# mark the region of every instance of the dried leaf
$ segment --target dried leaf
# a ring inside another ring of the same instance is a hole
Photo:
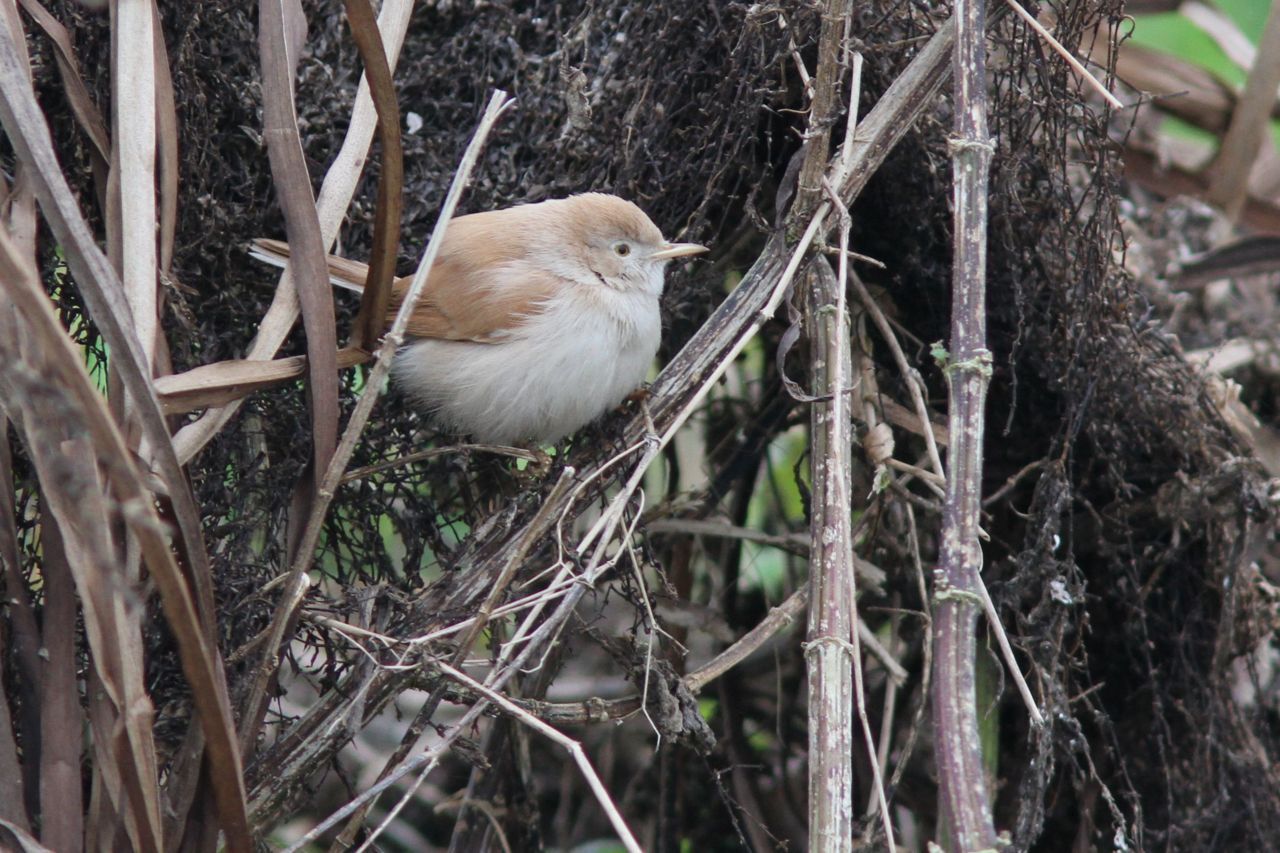
[[[115,499],[128,509],[123,518],[135,536],[160,596],[209,745],[207,754],[221,821],[229,847],[240,852],[251,849],[236,736],[217,652],[206,621],[202,620],[155,510],[153,495],[146,489],[129,450],[59,322],[32,268],[23,266],[6,234],[0,231],[0,282],[25,318],[27,333],[45,355],[42,379],[65,393],[66,403],[76,409],[74,420],[88,431],[98,463],[104,467]],[[104,336],[110,328],[121,345],[115,349],[122,376],[135,398],[144,428],[161,418],[153,390],[142,374],[135,341],[121,334],[119,316],[110,297],[111,271],[95,247],[82,244],[84,224],[64,204],[63,192],[69,194],[60,172],[41,168],[41,195],[48,220],[63,235],[69,261],[80,267],[79,279],[87,302],[98,302]],[[25,104],[9,85],[0,85],[0,114],[22,156],[45,168],[45,153],[16,131],[40,138],[28,113],[35,105]],[[168,480],[176,515],[195,511],[185,481],[179,475]],[[11,82],[13,46],[6,33],[0,32],[0,82]],[[166,434],[147,431],[159,458],[177,467]],[[202,560],[207,581],[207,564],[198,529],[189,540],[188,558]],[[105,281],[109,286],[96,289],[84,284]]]
[[[166,415],[179,414],[207,407],[221,405],[240,399],[254,392],[302,378],[307,375],[307,359],[304,355],[260,361],[254,360],[230,360],[203,365],[181,374],[156,378],[155,385]],[[366,362],[371,358],[366,352],[345,348],[336,354],[336,368],[342,369]]]
[[[361,78],[347,133],[338,156],[325,176],[316,205],[326,248],[333,244],[359,179],[373,135],[376,117],[366,76]],[[280,278],[271,306],[261,322],[247,358],[263,360],[271,358],[278,350],[294,324],[299,310],[291,274],[287,272]],[[186,463],[225,425],[239,408],[234,404],[207,413],[195,422],[181,428],[173,440],[179,459]],[[393,69],[398,58],[413,7],[412,0],[385,0],[379,15],[379,24],[390,65]]]
[[[153,13],[149,3],[114,3],[113,7],[112,70],[113,91],[112,110],[114,137],[111,178],[109,182],[107,228],[108,239],[132,317],[132,327],[144,353],[149,376],[153,375],[159,322],[157,295],[156,207],[155,186],[156,122]]]
[[[89,137],[96,165],[104,174],[111,157],[111,145],[105,121],[89,93],[80,73],[74,50],[67,29],[49,13],[38,0],[19,0],[23,8],[51,40],[55,49],[54,55],[69,103],[76,118]]]
[[[60,523],[46,517],[42,536],[44,601],[41,611],[44,643],[42,654],[45,663],[40,688],[41,730],[40,769],[40,839],[55,850],[78,850],[83,842],[83,817],[81,763],[83,748],[83,725],[78,677],[75,585],[63,546]],[[116,763],[117,759],[109,750],[99,747],[97,760]],[[42,493],[42,503],[48,500],[51,493],[63,491],[56,486]],[[39,466],[42,458],[33,451],[33,457]]]
[[[378,114],[378,134],[382,149],[382,166],[379,176],[377,204],[369,273],[352,334],[352,346],[373,348],[383,332],[390,302],[398,252],[400,221],[403,205],[403,153],[400,135],[400,117],[396,94],[377,23],[369,0],[346,0],[345,5],[350,26],[365,66],[365,73]]]
[[[259,46],[263,75],[264,131],[274,184],[286,223],[287,238],[294,251],[291,266],[300,304],[307,341],[309,392],[315,477],[321,477],[336,449],[339,411],[336,369],[336,322],[325,260],[326,252],[297,125],[293,93],[294,70],[305,33],[305,19],[298,0],[261,0],[259,11]]]
[[[159,266],[162,274],[168,274],[171,268],[176,230],[179,180],[178,129],[174,88],[158,10],[153,0],[152,7],[155,56],[154,60],[155,76],[156,130],[159,200]]]
[[[42,845],[35,839],[19,824],[0,818],[0,827],[14,839],[14,844],[4,844],[5,849],[11,849],[23,853],[57,853],[49,848]],[[4,833],[0,833],[0,839],[4,839]]]

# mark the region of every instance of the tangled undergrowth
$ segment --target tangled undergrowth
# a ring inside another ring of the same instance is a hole
[[[1154,315],[1149,288],[1125,272],[1121,209],[1159,224],[1157,214],[1128,202],[1107,120],[1046,45],[1011,18],[994,22],[989,330],[994,367],[986,452],[985,576],[1049,726],[1033,730],[994,653],[981,662],[988,759],[999,795],[995,820],[1019,849],[1263,850],[1280,831],[1280,804],[1270,759],[1279,747],[1275,692],[1254,672],[1255,696],[1241,702],[1242,660],[1272,636],[1273,507],[1261,472],[1223,423],[1202,382]],[[779,371],[804,376],[802,359],[775,360],[787,323],[769,322],[673,444],[628,517],[636,535],[513,696],[585,743],[620,808],[656,850],[804,848],[806,744],[802,632],[792,626],[695,695],[682,678],[743,636],[806,577],[807,405],[788,394]],[[802,65],[813,60],[819,15],[809,3],[538,2],[465,4],[441,0],[416,9],[395,77],[407,133],[403,259],[416,258],[489,91],[506,88],[518,101],[485,150],[464,205],[473,211],[595,189],[635,199],[666,232],[713,245],[712,261],[682,268],[667,281],[664,363],[685,344],[765,245],[806,124]],[[473,618],[507,534],[533,519],[570,466],[582,471],[624,450],[621,415],[614,414],[536,464],[462,450],[364,473],[338,492],[279,690],[245,770],[257,829],[289,835],[368,787],[408,730],[432,738],[476,698],[427,667],[387,668],[394,655],[349,629],[401,639],[439,633],[413,649],[409,663],[467,652],[446,628]],[[163,325],[174,371],[242,355],[272,296],[272,276],[246,258],[248,240],[282,232],[263,140],[254,7],[222,1],[161,9],[180,123],[180,221]],[[189,466],[210,552],[233,708],[251,684],[297,522],[290,500],[309,458],[302,386],[259,392]],[[873,464],[856,462],[862,619],[908,676],[900,683],[868,656],[865,707],[889,744],[889,792],[902,842],[932,838],[937,820],[929,733],[923,722],[929,602],[921,596],[940,526],[936,494],[909,477],[884,490]],[[580,777],[554,746],[498,719],[467,732],[403,813],[396,849],[482,849],[501,831],[511,849],[574,848],[609,831]],[[853,247],[880,263],[858,265],[923,380],[934,416],[945,409],[946,385],[928,346],[948,336],[950,257],[949,101],[926,110],[852,208]],[[316,185],[345,133],[361,67],[337,1],[313,9],[296,92],[303,145]],[[888,0],[855,5],[850,33],[866,60],[861,101],[869,110],[946,12]],[[190,717],[187,687],[168,633],[157,618],[146,642],[162,757],[178,749]],[[389,393],[352,461],[360,469],[452,443]],[[87,154],[43,39],[32,36],[37,90],[88,211],[94,196]],[[509,598],[531,595],[599,513],[590,509],[522,548]],[[91,88],[105,105],[110,89],[106,18],[67,3],[54,9],[71,29]],[[1118,38],[1120,3],[1053,2],[1061,41]],[[856,322],[883,403],[908,408],[908,385],[865,315]],[[369,246],[378,166],[373,157],[349,214],[339,248],[357,257]],[[18,532],[27,567],[38,565],[39,527],[24,508]],[[495,621],[472,655],[493,658],[510,638],[512,623]],[[17,506],[37,503],[34,478],[15,445]],[[919,430],[897,429],[897,457],[914,464],[925,455]],[[58,290],[59,306],[69,319],[84,315],[70,287]],[[344,408],[368,374],[343,375]],[[858,795],[872,791],[866,757],[858,761]],[[10,702],[22,706],[21,687],[6,669]],[[486,809],[443,806],[463,793]],[[356,308],[339,302],[339,330]],[[300,330],[285,350],[305,351]]]

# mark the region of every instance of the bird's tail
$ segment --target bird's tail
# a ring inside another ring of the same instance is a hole
[[[369,269],[367,264],[331,255],[326,258],[331,285],[359,293],[363,292]],[[289,244],[274,239],[256,238],[249,248],[249,254],[259,261],[281,268],[286,266],[291,253]]]

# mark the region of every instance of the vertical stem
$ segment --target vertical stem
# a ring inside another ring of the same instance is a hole
[[[988,786],[981,755],[975,685],[976,620],[981,608],[979,572],[982,558],[978,535],[985,397],[990,374],[990,354],[985,347],[985,280],[988,173],[992,151],[987,129],[984,28],[985,0],[956,0],[957,32],[954,51],[955,136],[953,140],[954,238],[952,322],[950,362],[948,366],[950,447],[940,562],[935,572],[935,659],[937,667],[932,698],[942,817],[952,850],[967,851],[990,848],[996,844]]]
[[[852,763],[853,677],[854,585],[849,491],[852,430],[846,394],[852,372],[848,344],[848,319],[840,284],[825,259],[817,258],[805,279],[805,326],[809,334],[812,394],[825,398],[812,404],[810,434],[812,491],[810,577],[812,592],[806,648],[809,731],[809,816],[810,850],[826,853],[843,853],[852,849],[853,781]],[[822,182],[827,171],[831,129],[839,113],[840,61],[849,6],[845,0],[825,0],[806,136],[806,151],[799,175],[793,217],[813,216],[822,198]]]
[[[853,669],[854,585],[851,518],[849,495],[852,428],[846,397],[852,371],[848,345],[849,327],[838,281],[824,258],[814,260],[806,290],[814,392],[831,398],[813,404],[811,411],[812,476],[810,582],[812,590],[806,652],[809,694],[809,799],[810,850],[826,852],[851,850],[853,801],[852,778]]]

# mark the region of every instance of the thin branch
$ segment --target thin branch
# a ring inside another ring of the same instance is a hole
[[[534,542],[531,537],[525,539],[512,553],[500,573],[493,581],[488,595],[469,619],[465,620],[465,632],[457,644],[457,648],[451,658],[452,665],[459,666],[463,664],[472,646],[494,614],[499,599],[505,596],[517,570],[521,565]],[[429,724],[442,698],[440,688],[432,691],[407,729],[396,748],[385,761],[377,778],[383,778],[405,759]],[[371,800],[353,814],[340,836],[339,842],[354,839],[375,801]],[[567,490],[576,472],[571,466],[566,466],[543,507],[543,513],[554,504],[554,497]],[[536,596],[533,606],[536,613],[547,599],[542,596]]]
[[[684,421],[755,333],[771,317],[781,299],[780,277],[793,275],[799,258],[788,264],[788,250],[780,235],[772,238],[739,285],[654,381],[650,403],[653,423],[661,436]],[[548,523],[543,515],[509,526],[504,534],[475,538],[467,553],[468,571],[434,594],[429,592],[404,630],[425,634],[439,626],[439,614],[469,609],[487,594],[489,580],[505,562],[507,552],[531,533],[553,535],[563,551],[563,537],[557,534],[555,520],[597,497],[614,476],[612,468],[643,446],[650,431],[644,418],[638,414],[624,428],[625,453],[585,460],[580,468],[583,483],[591,484],[560,499]],[[948,59],[955,34],[954,23],[947,23],[931,37],[866,118],[850,148],[848,175],[839,186],[842,198],[850,204],[896,144],[935,101],[949,71]],[[349,702],[337,695],[318,703],[298,721],[264,761],[297,779],[318,770],[348,737],[344,728]],[[414,772],[442,751],[484,711],[484,703],[478,703],[444,734],[438,748],[405,761],[389,776],[320,824],[315,832],[323,832],[409,772]],[[508,661],[488,684],[495,688],[534,655],[534,647],[552,636],[584,595],[593,578],[585,577],[570,586],[559,606],[512,660]],[[371,708],[383,705],[410,676],[404,673],[379,673],[370,689]],[[260,786],[251,805],[256,821],[270,820],[285,801],[277,786],[269,791]],[[802,241],[806,246],[823,226],[810,224]]]
[[[440,250],[446,229],[490,131],[500,116],[512,102],[505,92],[495,91],[458,168],[423,256],[394,321],[377,352],[377,360],[322,480],[288,575],[289,579],[302,578],[311,564],[323,521],[344,472],[392,365],[394,353],[402,342],[408,320],[425,286],[428,274]],[[278,645],[267,649],[268,658],[257,672],[246,708],[250,710],[249,720],[260,719],[268,685],[278,665],[277,651],[283,651]],[[273,618],[273,630],[283,631],[283,627],[292,619],[301,600],[298,595],[281,599]]]
[[[853,672],[855,704],[874,781],[874,793],[880,806],[880,815],[888,849],[895,849],[893,829],[883,777],[881,750],[877,749],[866,710],[866,694],[862,664],[862,648],[864,644],[881,660],[893,660],[892,656],[865,626],[858,613],[856,594],[852,602],[852,612],[855,628],[851,635],[853,656]],[[848,250],[851,222],[847,209],[841,204],[839,269],[836,283],[837,303],[836,317],[838,321],[847,317],[846,298],[849,277]],[[852,375],[852,355],[849,350],[849,329],[845,327],[836,346],[830,346],[826,358],[843,367],[847,360]],[[855,120],[858,93],[855,89],[850,98],[850,128],[852,132]],[[841,497],[844,512],[850,511],[851,494],[846,490]],[[828,417],[842,416],[849,419],[836,407]],[[836,428],[828,423],[828,430],[834,433]],[[850,546],[852,546],[852,530],[850,530]],[[846,396],[838,393],[838,399]],[[860,64],[855,67],[856,74]]]
[[[1095,77],[1091,74],[1079,60],[1068,50],[1033,16],[1016,0],[1005,0],[1012,10],[1021,18],[1079,75],[1116,110],[1125,109],[1124,104],[1117,98]]]
[[[502,694],[486,687],[460,671],[443,664],[439,666],[442,672],[469,688],[477,692],[525,725],[568,750],[578,765],[591,789],[629,853],[641,853],[641,848],[636,841],[579,743],[571,739],[525,711]]]
[[[907,735],[898,751],[897,763],[889,783],[890,790],[896,789],[908,765],[920,732],[928,704],[932,673],[933,623],[932,614],[928,612],[929,598],[920,551],[920,547],[913,508],[909,504],[904,506],[907,523],[907,546],[912,562],[917,589],[924,612],[924,634],[921,645],[922,652],[921,681],[919,688],[920,699]]]
[[[389,460],[349,470],[341,477],[340,485],[366,478],[373,474],[446,455],[459,454],[468,455],[475,452],[496,454],[540,464],[547,462],[547,456],[539,451],[501,445],[469,444],[464,443],[408,453]]]
[[[924,398],[918,372],[911,367],[891,325],[878,304],[859,277],[854,273],[849,279],[863,307],[871,317],[890,351],[910,393],[915,413],[922,427],[920,432],[925,439],[929,457],[936,475],[945,479],[945,470],[942,462],[927,405]]]

